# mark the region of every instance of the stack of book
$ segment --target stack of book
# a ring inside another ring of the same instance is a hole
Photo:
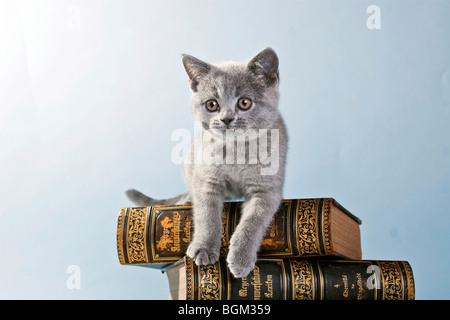
[[[122,208],[119,215],[117,233],[117,247],[120,263],[124,265],[139,265],[160,269],[166,273],[169,281],[169,299],[206,300],[330,300],[335,299],[368,300],[413,300],[415,295],[413,273],[408,261],[362,260],[360,233],[360,220],[331,198],[283,200],[261,245],[256,266],[248,276],[243,278],[234,278],[227,268],[226,257],[230,238],[239,221],[242,202],[225,202],[223,216],[221,258],[216,264],[205,266],[197,266],[185,253],[193,234],[192,207],[187,205]]]

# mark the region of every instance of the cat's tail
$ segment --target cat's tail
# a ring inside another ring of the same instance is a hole
[[[139,206],[144,206],[167,205],[171,205],[186,204],[191,202],[189,193],[184,193],[174,197],[168,199],[162,200],[157,200],[147,196],[140,192],[134,189],[126,190],[127,197],[134,203]]]

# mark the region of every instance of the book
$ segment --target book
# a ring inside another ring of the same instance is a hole
[[[361,258],[360,224],[361,220],[352,214],[332,198],[315,198],[311,199],[299,199],[283,200],[260,246],[259,257],[332,257],[357,260]],[[192,206],[188,205],[164,206],[121,208],[117,226],[117,250],[119,258],[121,264],[146,266],[160,269],[183,258],[193,235]],[[239,221],[242,202],[226,202],[224,206],[222,232],[221,256],[226,256],[230,238]]]
[[[361,260],[357,261],[341,260],[323,260],[308,258],[300,259],[276,258],[258,259],[254,269],[246,278],[234,278],[230,273],[223,258],[213,265],[203,266],[197,266],[188,256],[174,264],[166,271],[169,282],[169,299],[186,300],[413,300],[415,296],[414,280],[411,267],[407,261],[389,261]]]

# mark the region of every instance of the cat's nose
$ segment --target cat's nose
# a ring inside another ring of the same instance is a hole
[[[226,118],[222,118],[221,121],[225,123],[227,125],[231,123],[234,119],[235,118],[228,117],[224,117]]]

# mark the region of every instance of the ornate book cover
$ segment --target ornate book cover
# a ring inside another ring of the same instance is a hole
[[[346,259],[361,259],[360,226],[361,221],[341,206],[333,198],[317,198],[315,199],[301,199],[283,200],[261,245],[259,255],[261,257],[315,257],[319,256],[338,257]],[[184,255],[193,235],[192,208],[189,204],[177,206],[164,206],[125,208],[121,209],[118,220],[117,235],[117,247],[120,263],[127,265],[142,265],[158,268],[181,259]],[[225,256],[227,251],[230,238],[239,221],[241,202],[226,202],[224,206],[221,255]]]
[[[405,261],[379,261],[371,260],[361,261],[302,259],[259,259],[253,271],[247,277],[236,279],[230,274],[224,259],[220,259],[216,264],[207,266],[197,266],[190,258],[186,257],[167,270],[170,289],[169,298],[174,299],[199,300],[413,300],[415,296],[414,279],[410,264]]]

